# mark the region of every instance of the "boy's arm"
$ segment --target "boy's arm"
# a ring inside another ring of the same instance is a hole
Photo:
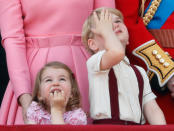
[[[119,63],[124,57],[125,53],[125,49],[118,38],[117,37],[113,30],[112,21],[112,16],[113,15],[109,14],[108,10],[104,10],[101,12],[101,16],[99,20],[97,16],[97,15],[94,11],[94,20],[96,24],[96,28],[92,30],[95,33],[96,37],[100,38],[101,37],[103,41],[104,42],[99,44],[103,44],[104,48],[107,51],[103,54],[102,59],[100,65],[100,69],[103,70],[109,69],[113,66]]]
[[[166,121],[164,115],[162,111],[156,102],[156,100],[154,99],[152,100],[151,100],[144,105],[144,114],[146,118],[151,125],[165,125],[166,123]]]
[[[150,85],[148,77],[145,71],[142,67],[137,66],[137,67],[141,73],[141,74],[143,77],[144,82],[143,97],[143,112],[145,117],[148,121],[150,124],[155,125],[162,125],[166,124],[166,121],[164,115],[162,111],[156,102],[155,97],[156,99],[156,97],[152,91]]]
[[[123,46],[122,46],[120,41],[118,39],[114,33],[110,33],[110,35],[109,33],[107,37],[106,35],[105,41],[106,45],[105,43],[105,48],[106,52],[103,54],[100,65],[100,69],[103,70],[109,69],[113,67],[113,66],[117,64],[122,60],[124,59],[125,54],[125,50]]]

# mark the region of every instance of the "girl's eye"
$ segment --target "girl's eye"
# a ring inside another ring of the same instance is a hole
[[[51,79],[46,79],[45,82],[51,82],[53,80]]]
[[[122,23],[122,21],[120,20],[115,20],[114,23]]]
[[[58,80],[62,81],[66,81],[66,79],[65,78],[61,78]]]

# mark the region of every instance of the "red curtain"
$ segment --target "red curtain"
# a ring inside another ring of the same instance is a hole
[[[14,126],[0,126],[0,131],[174,131],[174,125],[158,126],[145,125],[139,126],[130,126],[110,125],[93,125],[81,126],[63,125],[16,125]]]

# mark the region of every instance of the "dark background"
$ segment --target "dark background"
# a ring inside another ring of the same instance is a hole
[[[5,51],[2,46],[1,43],[0,44],[0,106],[4,95],[5,90],[9,80],[8,71],[7,72],[6,58]],[[1,36],[0,38],[0,42],[1,42]]]

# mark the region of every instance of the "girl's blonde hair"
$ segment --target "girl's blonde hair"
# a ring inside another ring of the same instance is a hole
[[[94,37],[94,34],[91,30],[92,27],[94,27],[93,17],[93,13],[96,12],[97,15],[100,20],[100,15],[103,9],[105,9],[109,11],[109,13],[111,13],[119,17],[123,20],[123,16],[121,12],[118,10],[113,8],[109,8],[103,7],[102,8],[98,8],[91,13],[86,20],[83,25],[82,32],[82,41],[88,51],[92,54],[94,54],[94,51],[89,48],[88,43],[88,39],[90,39]]]
[[[71,85],[71,93],[72,97],[70,97],[66,106],[66,111],[70,111],[76,108],[79,108],[80,106],[80,96],[81,98],[77,83],[75,79],[75,77],[73,73],[69,67],[62,63],[58,62],[51,62],[47,64],[42,68],[41,69],[38,73],[36,77],[35,86],[34,90],[33,91],[32,100],[37,102],[41,104],[42,104],[42,106],[46,108],[45,102],[41,100],[38,99],[38,94],[40,91],[41,78],[44,71],[49,68],[62,69],[66,70],[69,74]]]

